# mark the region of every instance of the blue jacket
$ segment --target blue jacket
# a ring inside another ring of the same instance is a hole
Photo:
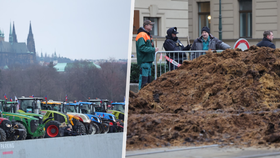
[[[259,47],[270,47],[275,49],[275,45],[268,39],[265,37],[264,37],[262,41],[261,41],[256,45]]]

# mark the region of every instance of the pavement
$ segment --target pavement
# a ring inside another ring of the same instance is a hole
[[[217,145],[209,145],[211,146],[191,147],[177,147],[149,149],[141,150],[127,151],[126,154],[126,158],[169,158],[173,157],[180,158],[251,158],[255,157],[268,158],[280,158],[280,149],[258,148],[251,147],[247,148],[229,147],[230,146],[222,147],[221,147]]]

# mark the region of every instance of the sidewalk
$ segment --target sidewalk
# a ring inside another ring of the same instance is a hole
[[[204,148],[202,147],[181,147],[165,148],[151,149],[143,150],[127,151],[126,153],[126,157],[129,158],[169,158],[173,157],[180,158],[249,158],[253,157],[272,158],[279,158],[280,156],[280,150],[275,149],[261,148],[252,148],[254,147],[246,148],[222,147],[223,148],[216,146],[204,146]],[[135,155],[137,154],[143,154],[141,155]]]

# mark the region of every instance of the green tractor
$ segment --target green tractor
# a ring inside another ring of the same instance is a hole
[[[40,124],[40,120],[42,120],[42,116],[38,116],[40,117],[38,118],[31,116],[29,116],[18,113],[16,113],[16,103],[9,103],[8,105],[7,101],[3,100],[0,100],[0,108],[2,112],[1,114],[3,118],[7,118],[8,119],[12,122],[12,127],[16,126],[17,128],[22,130],[21,134],[17,137],[17,140],[25,140],[27,137],[32,138],[40,138],[44,137],[45,133],[44,126],[41,122]]]
[[[45,136],[46,138],[55,137],[60,137],[61,135],[61,128],[60,130],[61,123],[65,122],[66,124],[70,123],[69,118],[68,116],[60,112],[55,111],[51,110],[46,110],[42,111],[41,108],[41,103],[43,100],[43,98],[41,97],[23,97],[25,96],[18,98],[20,107],[19,110],[20,113],[25,115],[29,115],[32,116],[40,114],[44,117],[42,119],[46,132],[45,131]]]

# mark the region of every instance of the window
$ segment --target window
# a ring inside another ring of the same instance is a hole
[[[153,36],[159,36],[159,18],[153,17],[144,17],[144,21],[147,20],[152,20],[150,21],[154,22],[153,28],[151,32],[149,33]]]
[[[240,37],[252,37],[252,0],[239,0],[239,5],[240,21]]]
[[[210,25],[211,20],[210,9],[210,2],[202,2],[198,3],[198,29],[200,30],[205,26],[209,27],[210,31],[211,30]],[[200,31],[199,34],[200,36]]]

